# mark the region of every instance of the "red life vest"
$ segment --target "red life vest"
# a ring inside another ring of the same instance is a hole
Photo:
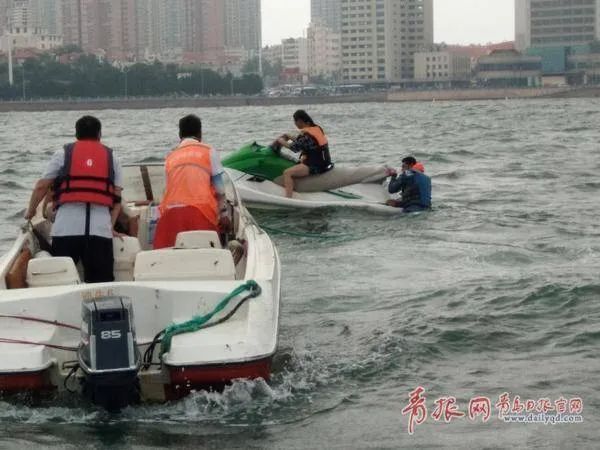
[[[55,188],[55,195],[58,206],[69,203],[87,203],[110,207],[115,204],[114,168],[113,164],[112,151],[97,141],[84,140],[65,146],[65,156],[64,165],[56,181]]]

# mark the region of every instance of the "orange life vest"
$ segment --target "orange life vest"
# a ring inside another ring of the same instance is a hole
[[[319,147],[323,147],[327,145],[328,145],[328,140],[323,131],[320,127],[316,126],[312,126],[314,127],[309,127],[302,129],[303,132],[309,135],[314,138],[319,146]]]
[[[216,194],[211,180],[212,176],[211,147],[198,141],[183,143],[168,156],[165,163],[166,179],[166,186],[165,193],[159,208],[163,216],[170,207],[185,206],[191,206],[197,209],[214,225],[218,225],[218,203]]]
[[[65,146],[65,157],[64,164],[55,183],[55,196],[58,206],[69,203],[87,203],[110,207],[114,205],[115,200],[114,171],[112,151],[98,141],[92,140],[84,140]]]
[[[313,126],[302,129],[303,133],[312,137],[319,147],[319,153],[311,152],[306,152],[304,155],[306,158],[304,163],[310,166],[319,167],[324,172],[333,168],[329,149],[328,140],[322,129],[318,126]]]
[[[422,173],[425,173],[425,168],[423,164],[419,162],[418,162],[410,169],[415,170],[416,170]]]

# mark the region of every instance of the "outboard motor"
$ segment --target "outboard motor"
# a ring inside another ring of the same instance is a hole
[[[131,404],[139,402],[140,394],[138,375],[141,359],[137,348],[134,324],[133,307],[130,299],[122,297],[108,297],[84,301],[82,308],[82,340],[78,353],[79,364],[85,375],[83,383],[83,394],[94,403],[110,411],[118,411]]]

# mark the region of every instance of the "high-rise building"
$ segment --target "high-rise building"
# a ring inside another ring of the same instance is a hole
[[[52,35],[62,35],[62,27],[61,8],[60,1],[56,0],[29,0],[29,4],[31,9],[32,17],[35,23],[42,29]]]
[[[61,10],[63,39],[65,44],[78,46],[83,48],[83,40],[82,5],[82,0],[62,0]]]
[[[347,82],[371,83],[378,82],[395,82],[414,78],[414,54],[433,45],[433,0],[341,0],[342,24],[342,79]]]
[[[341,71],[341,36],[328,27],[318,22],[316,23],[311,23],[307,31],[308,53],[308,74],[312,77],[322,77],[338,79]]]
[[[62,25],[65,44],[74,44],[86,51],[103,51],[109,59],[122,60],[130,60],[136,55],[138,47],[137,15],[136,0],[62,0]]]
[[[200,23],[201,39],[202,46],[201,49],[202,54],[201,61],[213,66],[220,67],[231,64],[225,53],[225,29],[224,4],[223,0],[203,0],[202,5],[202,15]]]
[[[311,19],[312,23],[320,23],[330,28],[335,32],[339,33],[341,30],[341,0],[311,0]]]
[[[518,50],[524,50],[530,47],[547,47],[568,46],[584,44],[600,39],[600,0],[516,0],[516,15],[515,19],[516,33],[516,45]]]
[[[256,53],[261,47],[262,42],[261,27],[261,0],[225,0],[225,45],[231,49],[239,48]]]
[[[5,32],[7,27],[8,27],[8,12],[9,0],[0,0],[0,37]]]
[[[46,29],[42,28],[41,5],[42,1],[30,0],[11,0],[13,1],[3,2],[2,29],[0,36],[4,35],[0,42],[0,50],[7,50],[9,46],[13,48],[25,48],[43,50],[47,50],[58,47],[62,45],[62,37],[57,34],[50,34]]]
[[[433,15],[433,0],[387,0],[385,14],[386,26],[386,80],[391,81],[398,81],[414,78],[414,53],[429,48],[433,45],[434,32]]]
[[[187,59],[192,62],[197,62],[214,66],[222,67],[227,63],[225,53],[225,5],[223,0],[183,0],[183,15],[184,19],[182,28],[183,34],[183,46]]]
[[[308,43],[306,38],[290,38],[282,40],[282,65],[284,70],[297,70],[301,74],[308,74]]]
[[[29,0],[13,0],[8,2],[7,19],[9,28],[15,29],[19,28],[19,32],[33,28],[39,28],[39,21],[32,4]]]
[[[174,53],[179,52],[183,49],[183,42],[184,0],[138,0],[136,5],[138,46],[138,58],[143,59],[150,57],[158,57],[162,59]]]
[[[112,44],[115,55],[120,55],[121,59],[133,60],[137,55],[138,51],[137,14],[136,8],[137,0],[121,0],[121,2],[116,2],[112,0],[112,3],[120,4],[120,9],[111,19],[111,28],[115,36],[120,36],[120,40],[113,40]]]
[[[105,21],[101,19],[103,11],[100,4],[102,0],[62,0],[62,20],[63,36],[65,44],[70,44],[75,45],[81,48],[85,51],[96,51],[100,49],[107,50],[102,47],[104,39],[102,38],[105,33],[101,26]]]
[[[161,6],[161,15],[164,28],[164,47],[167,52],[177,51],[181,51],[183,47],[183,24],[184,20],[183,11],[183,0],[160,0]]]

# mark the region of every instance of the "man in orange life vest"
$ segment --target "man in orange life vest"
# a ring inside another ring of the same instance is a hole
[[[81,260],[84,270],[85,283],[97,283],[114,281],[113,268],[114,262],[113,247],[114,225],[121,209],[122,173],[119,162],[111,150],[100,142],[101,134],[101,123],[96,117],[84,116],[76,122],[76,142],[67,145],[53,155],[45,172],[34,188],[25,217],[29,221],[35,216],[37,208],[53,185],[55,196],[54,201],[58,208],[52,228],[52,254],[56,257],[71,257],[76,264]]]
[[[200,118],[194,115],[188,115],[180,120],[179,127],[180,145],[168,155],[165,162],[166,180],[165,192],[159,208],[161,215],[156,230],[154,241],[154,249],[174,247],[178,232],[201,230],[212,230],[225,233],[230,225],[226,204],[224,184],[222,176],[224,171],[217,153],[212,147],[202,142],[202,124]]]

